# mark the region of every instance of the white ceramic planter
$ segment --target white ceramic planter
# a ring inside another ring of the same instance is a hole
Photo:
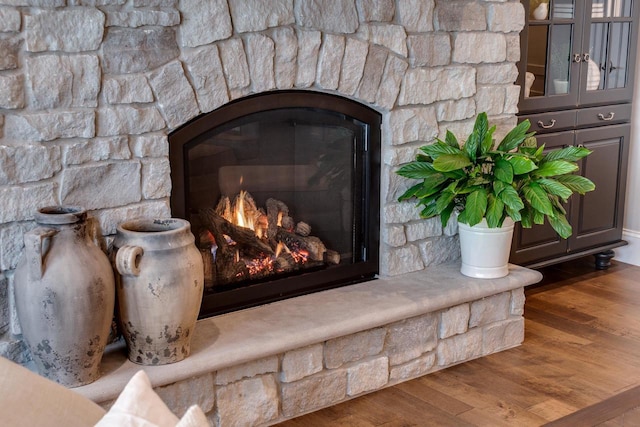
[[[514,221],[510,218],[506,218],[501,228],[489,228],[484,218],[481,223],[471,227],[466,224],[460,223],[458,225],[461,249],[461,273],[467,276],[477,278],[497,278],[506,276],[508,272],[508,263],[514,227]]]

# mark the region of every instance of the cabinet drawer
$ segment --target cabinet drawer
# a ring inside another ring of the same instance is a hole
[[[576,124],[576,116],[577,114],[575,110],[564,111],[544,113],[521,116],[519,120],[520,121],[527,119],[531,122],[531,126],[530,130],[535,131],[537,133],[554,132],[560,130],[574,128]]]
[[[577,117],[577,127],[595,126],[629,122],[631,118],[632,104],[621,104],[619,105],[611,105],[589,108],[578,110]]]

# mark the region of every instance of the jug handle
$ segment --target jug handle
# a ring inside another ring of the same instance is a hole
[[[106,252],[106,248],[105,248],[103,236],[101,230],[100,225],[96,218],[90,216],[86,218],[87,234],[89,238],[94,244],[105,252]]]
[[[49,248],[49,239],[58,233],[58,230],[38,227],[24,234],[25,254],[28,266],[28,275],[33,282],[41,279],[43,275],[45,267],[44,257],[45,258]]]
[[[118,249],[116,256],[116,268],[121,275],[129,275],[138,276],[140,273],[140,260],[144,252],[142,248],[138,246],[125,245]]]

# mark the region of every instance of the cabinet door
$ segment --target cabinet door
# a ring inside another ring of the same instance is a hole
[[[586,2],[584,32],[581,49],[575,53],[581,54],[580,83],[579,103],[583,105],[590,104],[599,104],[630,101],[632,97],[632,86],[634,78],[635,51],[637,24],[634,19],[637,14],[638,1],[626,0],[590,0]],[[580,49],[580,45],[576,44],[576,49]]]
[[[551,2],[538,0],[524,0],[523,4],[527,13],[526,25],[521,35],[521,61],[519,65],[519,83],[522,89],[519,107],[521,111],[545,111],[565,107],[574,107],[578,104],[580,69],[581,56],[574,57],[573,53],[582,51],[581,35],[583,30],[584,2],[575,0],[556,0]]]
[[[577,195],[572,196],[571,221],[573,233],[569,240],[569,251],[585,249],[621,240],[626,182],[626,172],[628,160],[628,152],[630,132],[630,124],[624,124],[576,131],[576,144],[581,145],[593,151],[590,155],[581,161],[580,173],[594,182],[596,187],[594,191],[590,192],[583,196]]]
[[[567,241],[561,238],[546,221],[544,225],[536,225],[528,229],[523,228],[519,222],[515,227],[510,258],[510,262],[517,264],[526,264],[536,261],[547,259],[567,253],[568,245]],[[574,132],[562,132],[537,136],[538,144],[545,144],[545,148],[550,150],[567,146],[573,145],[574,141]],[[571,218],[571,207],[569,202],[565,207],[567,210],[567,218]]]

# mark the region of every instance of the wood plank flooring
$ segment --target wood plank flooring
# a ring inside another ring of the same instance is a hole
[[[545,277],[541,284],[526,289],[525,320],[525,341],[522,346],[450,368],[282,423],[280,427],[322,426],[387,427],[432,426],[540,426],[555,420],[561,425],[561,418],[640,385],[640,267],[614,262],[608,271],[595,271],[591,257],[541,269]],[[624,422],[625,414],[603,425],[640,425]],[[640,420],[639,411],[626,413],[626,420]]]

